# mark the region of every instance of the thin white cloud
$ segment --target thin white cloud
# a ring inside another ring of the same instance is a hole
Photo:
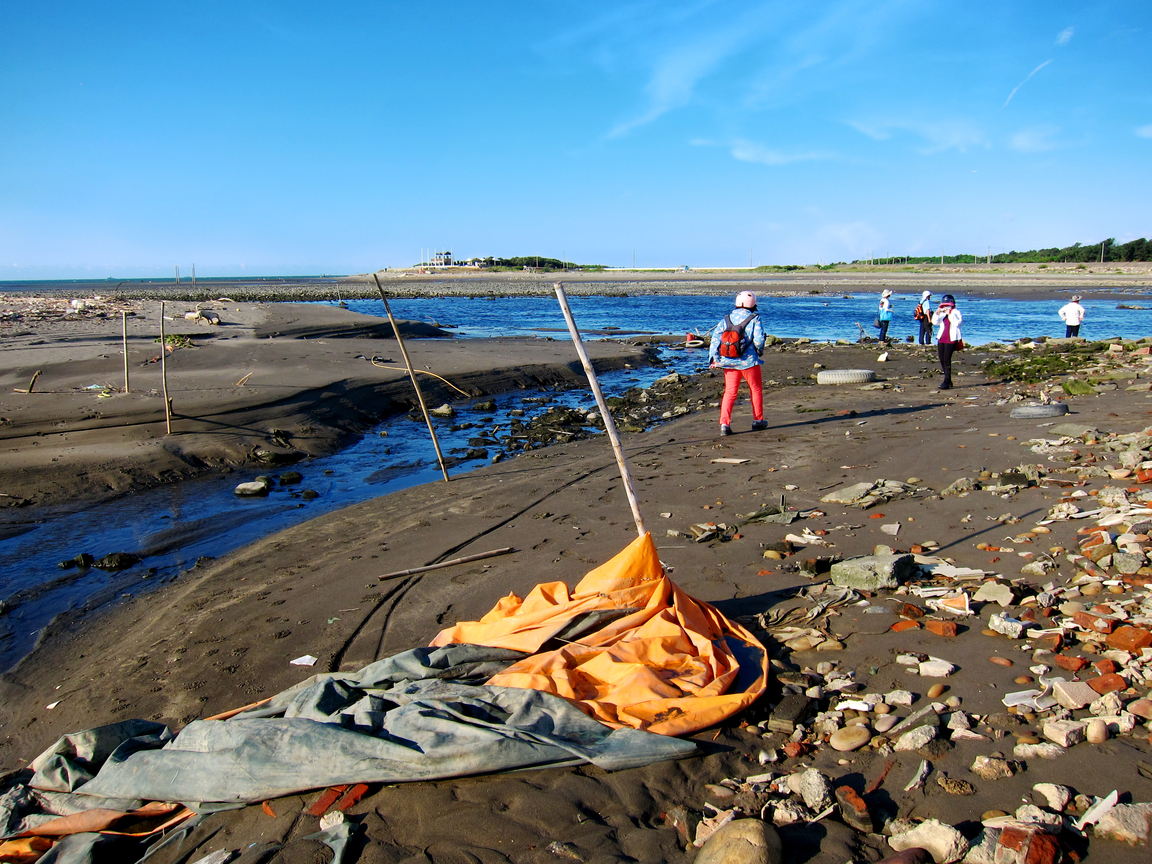
[[[766,147],[760,144],[744,139],[738,139],[732,142],[730,150],[732,157],[740,161],[776,167],[803,161],[815,161],[833,158],[832,154],[816,152],[788,153]]]
[[[1002,108],[1006,107],[1022,86],[1041,70],[1053,61],[1049,59],[1038,66],[1019,84],[1014,88],[1008,96]]]
[[[1012,149],[1025,153],[1033,153],[1044,152],[1056,149],[1058,144],[1051,139],[1059,132],[1059,128],[1051,125],[1046,125],[1023,130],[1012,135],[1009,140],[1009,145]]]
[[[1139,127],[1135,130],[1135,134],[1140,137],[1147,138],[1152,138],[1152,123],[1144,126]]]
[[[1061,32],[1058,36],[1055,44],[1059,46],[1066,45],[1072,38],[1074,34],[1074,27],[1068,27]]]
[[[909,120],[899,119],[878,121],[850,121],[849,125],[875,140],[882,141],[890,139],[894,132],[906,132],[922,138],[926,144],[920,148],[922,153],[933,153],[954,149],[965,153],[968,149],[988,145],[987,137],[981,129],[968,121],[960,119],[936,120]]]
[[[619,124],[608,133],[609,138],[620,137],[643,125],[650,123],[671,110],[682,107],[691,101],[697,84],[729,57],[743,48],[753,35],[744,27],[734,26],[725,30],[712,33],[689,44],[683,45],[661,56],[654,65],[652,74],[646,86],[647,107],[639,114]]]

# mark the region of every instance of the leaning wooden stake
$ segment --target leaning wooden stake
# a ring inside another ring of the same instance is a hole
[[[392,579],[466,563],[506,554],[515,551],[514,547],[503,547],[498,549],[454,559],[430,565],[392,572],[377,577],[380,580]]]
[[[171,404],[168,393],[168,388],[166,370],[166,357],[167,351],[164,320],[165,303],[161,300],[160,311],[160,332],[161,354],[161,362],[163,397],[165,410],[166,426],[166,434],[171,434]]]
[[[634,482],[621,446],[618,434],[611,414],[598,382],[595,372],[584,346],[567,301],[566,295],[561,283],[555,283],[555,292],[564,315],[575,347],[586,373],[591,388],[605,425],[605,430],[611,442],[639,536],[643,537],[647,532],[640,510]]]
[[[28,394],[32,393],[37,380],[41,374],[41,371],[37,370],[34,374],[31,379],[27,389],[14,388],[14,392],[28,393]]]
[[[397,340],[407,370],[429,431],[443,477],[446,482],[450,480],[439,445],[432,421],[426,405],[397,324],[391,312],[387,298],[377,276],[374,272],[373,277],[384,304],[394,335]]]
[[[129,394],[129,373],[128,362],[127,341],[126,312],[122,310],[122,343],[123,363],[124,385],[124,392]]]

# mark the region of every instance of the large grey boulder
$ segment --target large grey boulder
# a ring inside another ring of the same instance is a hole
[[[694,864],[780,864],[783,859],[782,842],[775,828],[770,824],[759,819],[735,819],[716,831],[706,842],[696,857]]]
[[[838,586],[868,591],[874,591],[897,588],[900,583],[913,575],[916,568],[914,556],[910,554],[896,555],[897,554],[862,556],[835,563],[831,566],[831,581]]]

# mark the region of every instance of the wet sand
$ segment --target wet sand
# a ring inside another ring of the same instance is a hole
[[[377,658],[424,644],[448,623],[479,618],[510,590],[522,594],[542,580],[574,581],[624,547],[636,534],[608,443],[596,439],[550,447],[440,483],[418,487],[318,518],[192,570],[161,590],[122,600],[96,615],[61,616],[24,663],[0,679],[0,768],[18,768],[63,733],[136,716],[176,726],[271,695],[316,671],[357,668]],[[800,554],[863,555],[882,542],[903,549],[933,540],[959,566],[984,567],[1018,579],[1022,558],[976,549],[978,543],[998,544],[1041,518],[1062,493],[1036,486],[1006,500],[984,491],[961,497],[896,500],[865,511],[819,502],[829,489],[862,481],[912,478],[938,493],[955,479],[1030,463],[1058,469],[1020,444],[1045,432],[1041,421],[1012,419],[999,400],[1023,388],[991,382],[977,369],[984,352],[967,351],[957,360],[956,390],[939,393],[934,351],[898,346],[889,363],[877,364],[875,348],[814,346],[766,355],[768,431],[751,434],[747,404],[738,406],[732,438],[716,435],[720,377],[702,375],[684,397],[696,410],[645,432],[624,436],[645,517],[673,579],[687,591],[738,618],[793,604],[792,592],[811,580],[762,555],[763,548],[805,528],[825,530],[832,547]],[[692,856],[662,816],[677,806],[701,812],[708,797],[704,784],[761,773],[756,754],[786,739],[765,739],[746,724],[766,718],[767,706],[754,706],[748,714],[698,736],[701,757],[611,774],[593,768],[557,769],[376,789],[349,812],[365,826],[359,861],[556,861],[547,844],[565,842],[585,861],[690,861]],[[966,772],[975,755],[1011,750],[1011,739],[962,742],[935,760],[936,771],[973,781],[976,795],[951,796],[933,781],[923,790],[901,792],[922,758],[917,753],[896,753],[888,779],[869,801],[918,819],[932,816],[970,829],[988,809],[1014,810],[1036,782],[1065,783],[1086,794],[1129,793],[1132,801],[1152,801],[1152,783],[1137,771],[1152,755],[1146,734],[1076,747],[1057,760],[1032,760],[1016,777],[987,783]],[[924,704],[928,680],[909,676],[895,661],[896,651],[924,651],[960,667],[946,683],[970,713],[992,714],[1030,660],[1005,638],[981,633],[993,608],[986,607],[950,640],[923,630],[892,633],[897,617],[852,607],[830,618],[828,630],[844,645],[843,651],[792,651],[783,662],[791,670],[833,660],[873,693],[905,686]],[[191,861],[216,849],[295,840],[276,861],[310,860],[303,836],[316,830],[316,820],[300,813],[315,794],[273,801],[271,817],[256,806],[212,817],[181,850]],[[792,861],[873,860],[887,850],[878,838],[857,833],[832,816],[813,826],[781,829]],[[1148,426],[1148,394],[1119,390],[1073,399],[1070,421],[1120,433]],[[667,534],[704,521],[732,523],[783,493],[792,507],[824,511],[789,526],[751,524],[730,542],[699,543]],[[881,772],[887,759],[868,749],[842,755],[822,746],[814,754],[769,766],[777,772],[815,764],[835,781],[861,787]],[[894,386],[881,391],[807,384],[816,363],[828,368],[873,368]],[[502,558],[380,583],[379,574],[507,546],[518,551]],[[1145,851],[1097,840],[1088,861],[1137,861]],[[1075,548],[1077,522],[1055,523],[1045,544]],[[287,665],[305,652],[320,658],[313,671]],[[1014,659],[1012,669],[989,663],[994,654]],[[1062,562],[1056,581],[1063,585],[1074,570]],[[1009,512],[1022,521],[1010,527],[995,519]],[[895,541],[879,525],[902,523]],[[716,458],[748,459],[743,465],[714,462]],[[1090,479],[1086,491],[1115,483]]]

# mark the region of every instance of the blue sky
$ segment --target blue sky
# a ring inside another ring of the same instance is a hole
[[[167,275],[195,263],[198,275],[344,273],[410,265],[428,248],[450,248],[457,256],[537,254],[619,266],[730,266],[846,260],[868,256],[1000,251],[1152,235],[1152,35],[1144,2],[721,2],[275,2],[71,2],[0,0],[0,279]]]

